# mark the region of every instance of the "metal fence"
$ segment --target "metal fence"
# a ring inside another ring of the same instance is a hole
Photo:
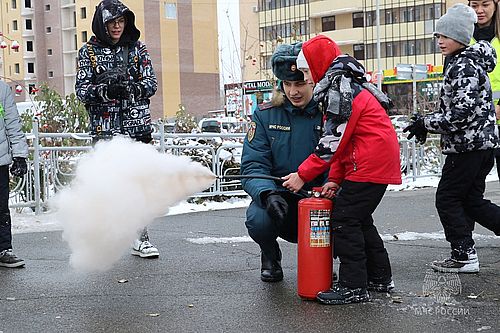
[[[39,133],[39,125],[36,118],[33,122],[32,132],[27,135],[30,152],[28,173],[21,179],[11,185],[10,208],[30,207],[38,215],[47,205],[49,199],[56,193],[68,185],[73,177],[78,160],[83,154],[92,149],[90,136],[86,133]],[[188,133],[176,134],[166,133],[161,125],[159,131],[153,134],[154,144],[159,152],[177,155],[190,155],[195,161],[197,156],[192,151],[201,152],[208,158],[201,162],[217,176],[222,176],[229,174],[239,174],[239,159],[243,145],[244,133]],[[418,145],[412,140],[400,139],[401,169],[403,178],[413,180],[430,175],[439,175],[443,161],[443,156],[439,148],[437,137],[431,137],[425,145]],[[203,192],[197,193],[192,197],[244,195],[239,180],[224,180],[223,177],[218,177],[210,188]],[[76,145],[68,145],[60,144],[69,139]]]

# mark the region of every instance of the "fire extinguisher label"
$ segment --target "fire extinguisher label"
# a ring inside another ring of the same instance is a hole
[[[330,247],[330,216],[331,212],[328,208],[328,210],[310,210],[310,247]]]

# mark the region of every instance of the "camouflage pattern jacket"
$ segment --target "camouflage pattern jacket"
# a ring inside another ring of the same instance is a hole
[[[429,132],[441,134],[441,146],[443,154],[460,153],[471,151],[491,149],[497,147],[498,137],[498,132],[495,125],[496,121],[495,111],[492,99],[492,92],[488,75],[496,66],[496,52],[488,42],[481,41],[473,45],[467,47],[456,54],[449,56],[445,70],[443,84],[440,94],[440,110],[424,117],[424,125]]]

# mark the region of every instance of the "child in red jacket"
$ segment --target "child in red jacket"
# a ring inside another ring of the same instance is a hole
[[[339,280],[331,290],[319,293],[317,299],[324,304],[344,304],[369,301],[368,290],[387,292],[394,288],[389,258],[383,243],[373,222],[372,214],[382,199],[388,184],[401,184],[399,145],[395,131],[385,109],[389,107],[391,101],[374,86],[366,81],[364,68],[357,60],[348,55],[343,55],[335,42],[325,36],[319,35],[304,43],[297,60],[297,67],[304,72],[304,77],[316,83],[314,94],[315,100],[322,104],[324,115],[323,134],[314,153],[309,156],[299,167],[297,172],[284,177],[284,186],[293,191],[298,191],[304,183],[330,168],[328,181],[323,187],[323,195],[331,199],[338,188],[342,186],[342,190],[336,197],[335,207],[332,214],[332,226],[338,230],[334,235],[334,253],[340,259]]]

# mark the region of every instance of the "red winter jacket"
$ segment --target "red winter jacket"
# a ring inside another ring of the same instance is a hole
[[[360,182],[369,182],[381,184],[401,184],[399,145],[395,131],[389,118],[384,109],[373,95],[365,88],[354,97],[352,105],[352,113],[348,121],[344,134],[336,151],[329,163],[313,153],[298,167],[298,175],[306,182],[310,181],[330,167],[328,180],[340,184],[345,180]]]

